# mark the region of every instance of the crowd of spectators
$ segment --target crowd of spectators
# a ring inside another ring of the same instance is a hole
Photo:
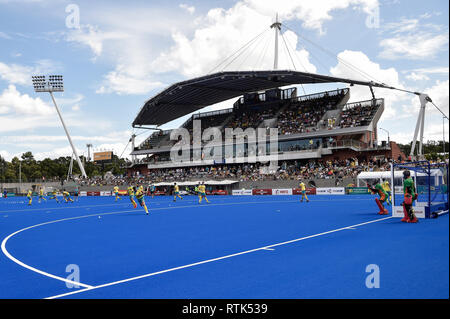
[[[277,110],[273,108],[266,109],[257,111],[247,110],[240,112],[236,112],[232,120],[226,127],[233,128],[241,128],[244,130],[249,127],[253,127],[254,128],[258,127],[260,123],[266,119],[272,118],[276,115]]]
[[[285,135],[311,132],[320,130],[319,123],[326,112],[337,108],[337,104],[341,101],[345,94],[343,91],[341,93],[329,96],[326,92],[322,97],[309,100],[305,100],[292,104],[285,110],[278,115],[278,126],[280,135]]]
[[[274,106],[262,105],[242,106],[233,110],[233,117],[225,126],[229,128],[241,128],[244,130],[248,128],[257,128],[265,120],[273,118],[277,118],[278,131],[280,135],[286,135],[311,132],[326,128],[326,124],[322,125],[321,121],[326,112],[330,110],[336,109],[338,104],[346,94],[346,90],[339,90],[335,92],[305,96],[297,99],[289,100],[289,106],[285,108],[287,102],[283,102]],[[193,119],[200,119],[202,122],[202,130],[211,127],[215,127],[223,125],[231,113],[224,113],[220,114],[213,114],[204,116],[194,115],[182,126],[189,131],[192,143],[193,135]],[[348,110],[344,111],[340,125],[344,127],[361,123],[371,115],[371,109],[358,105]],[[158,132],[153,134],[138,147],[141,149],[150,149],[155,147],[167,136],[167,132]],[[351,123],[353,117],[358,118]],[[173,141],[167,145],[177,143]]]
[[[364,105],[361,104],[357,104],[348,109],[344,109],[341,114],[341,118],[340,122],[338,126],[341,128],[355,127],[368,125],[372,119],[376,111],[380,105],[376,104],[369,103]]]
[[[257,163],[249,163],[230,165],[200,166],[196,167],[180,168],[152,169],[147,175],[125,176],[117,176],[97,177],[85,179],[76,179],[77,184],[81,186],[102,186],[125,185],[138,183],[179,182],[193,180],[224,180],[224,179],[240,181],[283,180],[316,179],[336,179],[341,180],[345,178],[355,178],[360,172],[367,171],[385,171],[390,169],[389,162],[385,159],[381,160],[359,161],[355,158],[350,158],[346,160],[331,160],[325,161],[321,160],[299,161],[284,161],[280,163],[278,168],[271,172],[267,166]]]

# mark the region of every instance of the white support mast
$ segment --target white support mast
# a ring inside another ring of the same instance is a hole
[[[60,111],[57,105],[54,97],[52,92],[64,92],[63,79],[62,75],[50,75],[47,82],[46,76],[32,76],[33,84],[34,88],[36,92],[48,92],[51,97],[67,137],[73,151],[73,153],[76,157],[77,162],[79,166],[83,177],[87,178],[83,165],[74,146],[67,128],[65,124]]]
[[[413,158],[418,138],[418,134],[419,136],[419,147],[418,149],[417,156],[419,160],[423,159],[423,142],[425,111],[427,102],[431,102],[431,100],[428,95],[424,94],[419,94],[419,98],[420,100],[421,106],[415,129],[414,134],[412,145],[410,153],[410,157]]]
[[[133,133],[129,141],[129,143],[130,141],[132,145],[131,148],[133,152],[135,148],[135,139],[136,135],[134,134]],[[137,157],[136,155],[132,155],[132,163],[135,163],[137,161]]]
[[[69,181],[69,179],[73,174],[73,160],[74,154],[72,154],[71,159],[69,166],[68,172],[67,176],[66,181]]]
[[[270,27],[275,29],[275,41],[274,64],[274,70],[277,70],[278,68],[278,37],[279,33],[281,30],[281,24],[278,20],[278,14],[276,14],[276,19],[275,23],[273,23]]]

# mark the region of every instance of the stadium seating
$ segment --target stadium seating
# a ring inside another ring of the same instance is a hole
[[[327,111],[337,109],[339,103],[343,98],[345,94],[344,89],[332,92],[326,92],[322,95],[313,95],[294,102],[285,110],[278,115],[278,126],[280,135],[285,135],[302,133],[316,131],[320,129],[318,126],[319,122]]]
[[[369,125],[377,111],[380,106],[380,102],[374,104],[371,100],[366,102],[356,103],[349,104],[345,106],[343,111],[341,114],[341,118],[338,125],[340,128],[344,128],[361,126],[365,126]]]
[[[217,111],[195,114],[190,117],[181,127],[188,129],[192,142],[193,124],[193,120],[202,120],[202,130],[210,127],[229,128],[241,128],[244,130],[247,128],[256,128],[262,125],[264,120],[273,119],[277,119],[280,135],[284,135],[314,131],[319,129],[318,124],[325,113],[329,110],[336,109],[343,98],[348,93],[348,89],[338,90],[302,96],[298,97],[293,94],[294,90],[292,89],[280,90],[281,99],[272,99],[260,93],[257,101],[245,102],[245,98],[240,98],[234,105],[233,109],[228,109]],[[173,145],[176,141],[170,141],[169,136],[171,131],[166,132],[155,132],[138,147],[139,150],[153,149],[163,146]]]

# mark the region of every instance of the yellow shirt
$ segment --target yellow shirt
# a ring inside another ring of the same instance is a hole
[[[302,191],[306,190],[305,184],[303,182],[299,184],[299,186]]]
[[[135,196],[137,197],[135,198],[141,199],[144,195],[143,191],[140,187],[136,192]]]
[[[63,196],[69,196],[70,195],[69,192],[65,191],[63,192]]]
[[[198,188],[200,193],[205,193],[205,185],[200,185]]]
[[[44,194],[44,190],[42,189],[40,189],[40,196],[43,196]]]
[[[390,186],[388,181],[387,181],[382,184],[383,188],[386,192],[391,191]]]
[[[117,193],[119,191],[119,187],[115,186],[114,188],[114,192]]]
[[[128,187],[128,195],[130,196],[134,195],[134,191],[133,187]]]
[[[29,190],[27,196],[27,197],[31,197],[32,196],[32,192],[33,191]]]
[[[179,192],[179,186],[177,185],[174,186],[174,191],[177,192]]]

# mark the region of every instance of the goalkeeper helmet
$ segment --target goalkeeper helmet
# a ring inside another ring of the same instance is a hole
[[[410,177],[410,171],[409,170],[405,170],[404,172],[403,170],[403,175],[404,179],[406,179]]]

